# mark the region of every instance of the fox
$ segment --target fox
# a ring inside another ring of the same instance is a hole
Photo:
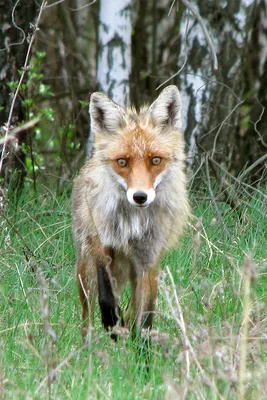
[[[82,334],[86,339],[89,323],[93,323],[95,305],[99,304],[103,327],[116,341],[116,335],[111,333],[119,326],[127,326],[137,330],[151,330],[158,288],[158,275],[161,259],[166,251],[177,246],[179,238],[183,231],[188,219],[190,210],[188,198],[185,168],[185,146],[181,128],[181,102],[178,87],[171,85],[162,91],[156,100],[149,106],[144,106],[138,110],[134,108],[124,108],[114,102],[101,92],[91,94],[89,110],[91,123],[91,131],[94,138],[94,151],[92,157],[87,161],[74,181],[72,205],[72,215],[73,235],[76,247],[76,273],[79,295],[82,308]],[[124,320],[119,304],[120,298],[128,282],[131,288],[131,296]]]

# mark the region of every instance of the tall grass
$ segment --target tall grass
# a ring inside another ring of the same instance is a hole
[[[202,194],[192,196],[191,202],[194,215],[178,249],[167,254],[162,262],[162,270],[159,280],[159,294],[151,340],[151,364],[149,372],[127,337],[123,337],[115,344],[101,326],[99,311],[87,345],[83,345],[81,337],[80,306],[76,287],[74,270],[75,258],[71,234],[70,194],[68,190],[59,198],[48,191],[30,199],[30,193],[24,193],[15,201],[9,201],[1,217],[0,236],[1,255],[0,308],[0,393],[4,399],[126,399],[267,399],[267,315],[267,245],[266,201],[261,194],[253,195],[237,212],[224,204],[220,204],[221,220],[209,198]],[[123,309],[127,302],[127,292],[122,301]],[[244,272],[249,267],[250,274]]]

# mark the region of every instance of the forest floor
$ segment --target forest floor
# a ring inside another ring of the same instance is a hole
[[[137,349],[143,345],[141,341],[132,342],[123,331],[119,342],[114,343],[101,326],[100,314],[97,309],[94,327],[89,330],[88,344],[84,345],[81,338],[81,309],[75,281],[75,255],[71,232],[71,195],[69,191],[58,197],[48,190],[37,196],[30,197],[29,193],[23,193],[18,200],[9,200],[0,221],[0,280],[0,398],[13,399],[110,399],[114,400],[149,399],[167,400],[182,399],[267,399],[267,239],[266,198],[263,193],[254,191],[250,197],[243,197],[239,209],[233,209],[216,197],[216,205],[207,195],[191,192],[191,200],[193,216],[178,249],[167,254],[163,261],[159,282],[159,292],[149,352],[150,366],[148,371],[144,356]],[[126,308],[129,296],[128,290],[122,298],[122,309]]]

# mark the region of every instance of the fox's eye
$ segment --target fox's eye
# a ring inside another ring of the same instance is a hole
[[[161,163],[162,159],[159,157],[154,157],[153,159],[152,157],[151,163],[154,165],[159,165]]]
[[[117,164],[121,167],[126,167],[128,164],[126,159],[120,158],[122,159],[118,159],[117,162]]]

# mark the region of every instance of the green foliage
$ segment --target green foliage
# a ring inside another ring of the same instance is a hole
[[[79,102],[82,107],[82,108],[86,108],[89,107],[89,102],[84,101],[80,100],[79,101]]]
[[[51,186],[55,186],[55,180],[60,180],[65,164],[69,169],[69,161],[73,158],[73,154],[80,149],[80,143],[76,139],[76,130],[73,121],[69,123],[60,123],[52,102],[47,100],[55,96],[50,87],[44,80],[43,69],[43,65],[46,59],[46,52],[36,52],[33,56],[24,81],[20,87],[20,96],[22,103],[26,110],[26,121],[20,121],[20,124],[38,118],[40,123],[27,132],[26,140],[21,144],[21,149],[26,155],[25,165],[27,173],[27,182],[33,184],[36,188],[36,180],[43,181]],[[18,81],[7,83],[11,90],[15,91],[18,86]],[[88,103],[81,101],[80,103],[82,107],[88,106]],[[45,174],[49,174],[53,179],[46,180]],[[20,69],[17,74],[21,75],[22,71]],[[49,169],[51,164],[51,171]]]
[[[69,189],[58,198],[49,191],[36,194],[26,185],[25,192],[16,203],[10,202],[1,223],[0,237],[1,257],[1,300],[0,307],[1,317],[0,340],[2,344],[2,389],[6,398],[19,399],[116,399],[120,400],[180,398],[187,389],[186,399],[211,399],[220,398],[232,400],[238,398],[240,345],[244,312],[244,292],[242,283],[244,278],[244,260],[247,253],[252,254],[254,278],[251,283],[250,298],[251,310],[247,346],[246,399],[266,399],[265,385],[267,353],[265,334],[266,330],[267,282],[266,268],[267,252],[266,245],[267,227],[263,215],[267,211],[261,195],[255,196],[237,212],[226,206],[222,207],[223,223],[227,226],[231,236],[227,238],[213,206],[208,199],[199,201],[198,194],[192,197],[192,204],[195,215],[179,249],[168,253],[162,263],[158,301],[150,351],[151,366],[148,372],[143,357],[138,355],[143,344],[138,339],[135,343],[123,338],[115,345],[101,326],[99,311],[96,312],[95,326],[91,329],[88,345],[83,346],[80,333],[80,306],[75,279],[75,257],[71,234],[70,201]],[[187,336],[194,352],[190,354],[190,371],[187,379],[183,336],[177,322],[177,306],[172,285],[166,267],[170,266],[184,318]],[[44,273],[45,287],[40,286],[39,271]],[[125,310],[128,298],[127,293],[121,307]],[[48,326],[44,326],[45,310],[49,311],[47,317]]]

